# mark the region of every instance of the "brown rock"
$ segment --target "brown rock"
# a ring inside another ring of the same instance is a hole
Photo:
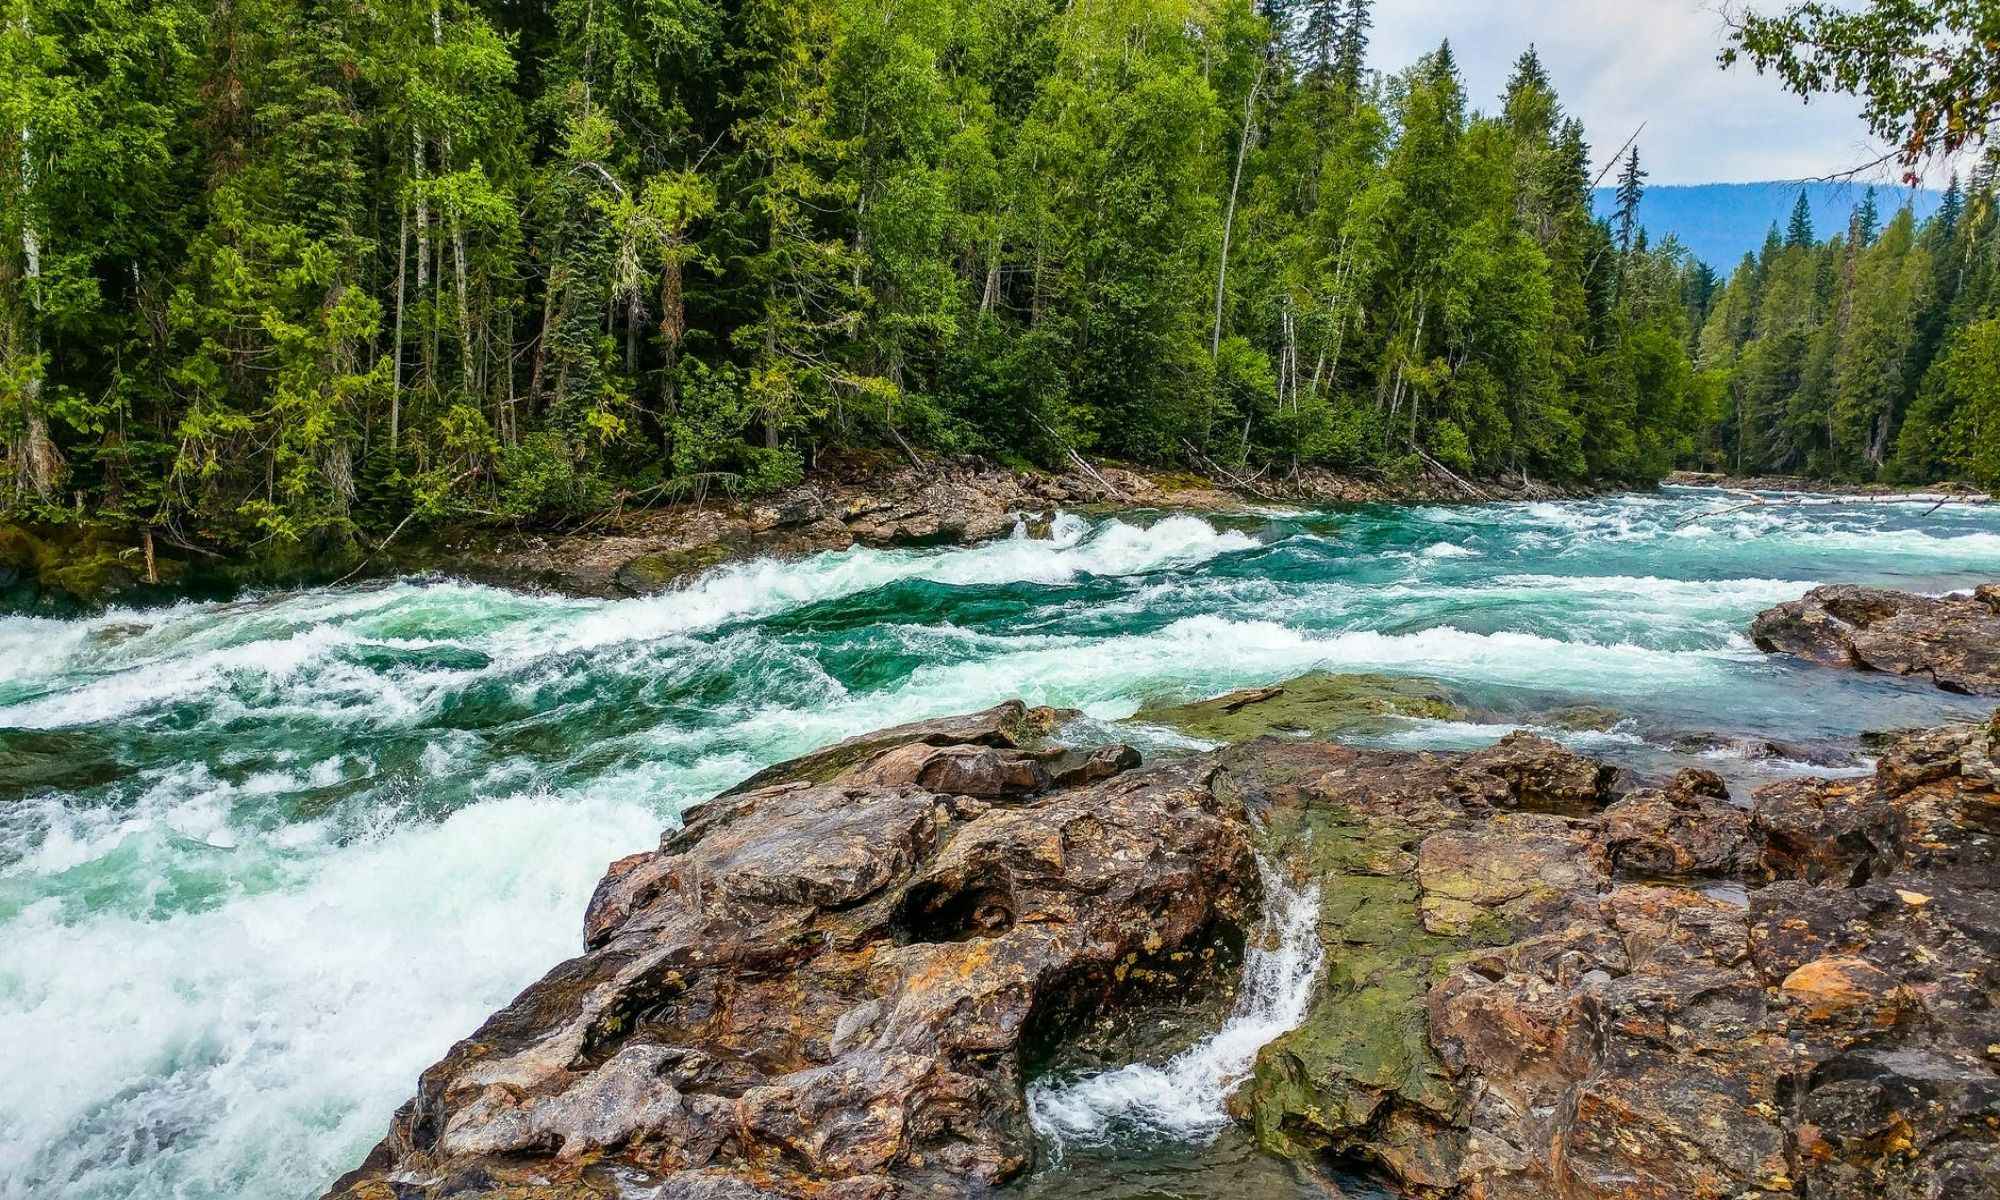
[[[1014,747],[1034,720],[1018,702],[965,719],[919,724],[793,764],[798,780],[731,794],[701,808],[655,852],[613,863],[586,914],[586,952],[553,970],[432,1067],[376,1152],[330,1194],[363,1200],[390,1182],[404,1200],[478,1192],[550,1199],[586,1195],[586,1175],[611,1169],[672,1195],[854,1197],[975,1191],[1015,1176],[1033,1157],[1020,1073],[1023,1047],[1050,1044],[1103,1007],[1150,990],[1183,997],[1211,982],[1194,944],[1245,922],[1256,884],[1244,820],[1208,787],[1209,769],[1197,762],[1101,776],[1131,758],[1121,746],[1082,756],[1061,772],[1090,783],[1056,791],[1043,760]],[[836,782],[808,781],[839,768]]]
[[[1615,868],[1622,876],[1657,879],[1730,876],[1737,874],[1748,859],[1749,813],[1726,802],[1727,792],[1721,780],[1711,772],[1691,770],[1681,772],[1666,791],[1640,791],[1620,800],[1604,810],[1602,831]]]
[[[1926,676],[1946,691],[2000,696],[2000,613],[1990,601],[1990,592],[1941,599],[1876,588],[1836,585],[1813,589],[1803,599],[1769,609],[1757,617],[1749,630],[1752,641],[1767,653],[1789,653],[1823,665],[1884,672],[1904,676]]]
[[[1785,977],[1780,986],[1788,997],[1805,1006],[1804,1020],[1823,1021],[1861,1007],[1878,1008],[1895,990],[1897,985],[1891,977],[1863,959],[1843,956],[1829,956],[1813,960],[1797,968]]]
[[[1230,789],[1266,807],[1268,825],[1320,880],[1329,977],[1302,1026],[1266,1047],[1239,1107],[1274,1151],[1369,1164],[1399,1194],[1440,1198],[1703,1198],[1996,1196],[2000,1190],[2000,996],[2000,843],[1991,820],[1993,726],[1928,731],[1890,748],[1874,781],[1800,781],[1760,792],[1754,815],[1729,806],[1719,778],[1687,771],[1665,789],[1627,796],[1595,816],[1513,812],[1549,778],[1576,778],[1567,808],[1588,810],[1582,772],[1554,761],[1519,771],[1507,752],[1389,759],[1320,747],[1242,748],[1223,760]],[[1779,877],[1766,888],[1701,890],[1665,882],[1612,885],[1611,869],[1652,879]]]
[[[1231,1107],[1273,1152],[1370,1169],[1397,1193],[1429,1200],[1778,1200],[1930,1200],[2000,1196],[2000,843],[1993,758],[2000,722],[1923,731],[1888,745],[1873,780],[1800,780],[1760,791],[1749,815],[1729,805],[1720,778],[1698,770],[1613,803],[1598,765],[1540,739],[1515,738],[1476,754],[1408,754],[1273,737],[1138,771],[1123,746],[1073,753],[1031,744],[1055,718],[1015,705],[857,740],[701,808],[657,850],[613,863],[586,914],[586,953],[556,968],[433,1067],[366,1163],[334,1188],[344,1200],[481,1196],[568,1200],[617,1187],[735,1200],[976,1194],[1019,1173],[1035,1153],[1023,1115],[1023,1059],[1216,983],[1196,949],[1243,930],[1256,879],[1252,840],[1283,877],[1316,888],[1325,967],[1300,1026],[1266,1044]]]

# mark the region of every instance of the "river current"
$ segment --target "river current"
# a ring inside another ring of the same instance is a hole
[[[521,594],[436,579],[294,592],[69,620],[0,616],[0,1198],[306,1198],[360,1159],[427,1064],[551,965],[579,949],[583,905],[608,860],[650,846],[681,812],[760,767],[852,733],[1019,698],[1085,710],[1083,736],[1120,737],[1168,753],[1185,740],[1117,724],[1151,699],[1198,697],[1323,669],[1420,675],[1448,684],[1477,715],[1464,721],[1391,723],[1370,734],[1381,745],[1451,748],[1482,745],[1567,703],[1606,705],[1625,719],[1605,730],[1560,735],[1578,747],[1655,775],[1689,757],[1676,735],[1715,731],[1815,744],[1982,711],[1980,703],[1894,680],[1816,669],[1761,655],[1741,635],[1753,614],[1822,582],[1867,582],[1937,593],[2000,577],[2000,510],[1966,505],[1743,503],[1710,490],[1563,503],[1058,519],[1051,539],[1013,538],[970,548],[850,552],[724,567],[657,598],[604,602]],[[1090,1125],[1089,1106],[1131,1109],[1138,1074],[1063,1093],[1037,1124]],[[1743,783],[1801,766],[1705,753]]]

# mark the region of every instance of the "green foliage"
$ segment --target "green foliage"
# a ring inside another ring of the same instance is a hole
[[[1676,455],[1718,451],[1687,432],[1698,388],[1682,346],[1725,346],[1732,365],[1769,360],[1778,383],[1807,370],[1884,395],[1895,375],[1804,336],[1792,360],[1748,345],[1763,293],[1692,283],[1676,251],[1615,238],[1588,216],[1590,146],[1532,51],[1519,57],[1499,116],[1471,113],[1451,46],[1388,78],[1364,71],[1372,0],[573,0],[499,7],[456,0],[10,0],[0,42],[0,403],[8,505],[118,533],[147,526],[218,544],[317,546],[417,520],[568,521],[637,498],[787,487],[821,447],[967,452],[1056,466],[1085,451],[1155,462],[1646,478]],[[1942,249],[1878,272],[1893,294],[1937,295]],[[1860,442],[1875,408],[1836,421],[1834,446]],[[1887,338],[1908,324],[1900,308],[1866,317]],[[1969,229],[1986,219],[1974,190],[1953,219]],[[1918,337],[1943,344],[1949,329],[1918,312]]]
[[[1861,97],[1863,115],[1878,138],[1899,147],[1900,158],[1916,183],[1915,168],[1927,158],[1950,155],[1984,140],[2000,109],[2000,9],[1988,0],[1868,0],[1857,7],[1810,0],[1775,14],[1746,13],[1733,32],[1733,44],[1722,53],[1725,65],[1746,56],[1760,72],[1770,71],[1801,96],[1837,91]]]
[[[1678,453],[1682,462],[1749,473],[1789,472],[1843,479],[1924,482],[1978,473],[2000,450],[2000,427],[1978,418],[1980,332],[2000,299],[1993,267],[1994,195],[1992,170],[1983,167],[1969,190],[1955,180],[1944,206],[1921,228],[1906,207],[1877,232],[1872,204],[1861,207],[1845,232],[1819,244],[1795,236],[1769,246],[1761,259],[1747,259],[1708,304],[1703,325],[1693,339],[1697,370],[1695,428],[1703,431]]]

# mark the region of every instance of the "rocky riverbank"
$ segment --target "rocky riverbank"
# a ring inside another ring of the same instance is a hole
[[[1324,505],[1398,501],[1449,502],[1561,498],[1592,492],[1519,480],[1475,483],[1435,473],[1398,481],[1368,480],[1308,469],[1281,478],[1202,475],[1079,463],[1064,473],[1016,470],[975,458],[934,460],[921,467],[863,455],[829,459],[805,483],[778,493],[741,500],[719,496],[609,513],[567,531],[465,525],[337,546],[264,549],[253,557],[232,556],[162,536],[151,541],[77,529],[0,525],[0,594],[12,607],[81,607],[230,593],[243,588],[320,584],[342,579],[437,573],[503,586],[602,598],[654,593],[722,562],[758,555],[795,556],[860,544],[881,547],[973,543],[1009,533],[1019,520],[1040,529],[1057,509],[1158,509],[1226,513],[1272,504]]]
[[[1057,741],[1066,713],[1010,705],[866,736],[768,771],[706,806],[653,850],[613,863],[584,917],[584,953],[550,972],[429,1070],[369,1159],[328,1193],[346,1200],[433,1197],[872,1197],[968,1195],[1016,1180],[1038,1160],[1023,1086],[1052,1065],[1160,1059],[1186,1045],[1120,1036],[1134,1015],[1170,1006],[1191,1039],[1221,1020],[1263,893],[1258,863],[1316,896],[1324,967],[1299,1026],[1266,1045],[1228,1107],[1266,1149],[1316,1169],[1360,1170],[1413,1197],[1988,1197],[2000,1195],[2000,770],[2000,719],[1904,736],[1886,747],[1874,778],[1774,784],[1740,808],[1713,774],[1687,770],[1662,787],[1629,791],[1607,767],[1528,734],[1470,754],[1413,754],[1270,736],[1147,766],[1122,745],[1068,750]],[[1319,684],[1268,710],[1285,726],[1317,724],[1333,699]],[[1233,720],[1275,702],[1242,692],[1184,717]]]
[[[1921,485],[1846,482],[1798,476],[1768,475],[1736,475],[1708,472],[1674,471],[1661,481],[1664,486],[1715,487],[1758,492],[1796,492],[1862,498],[1874,497],[1892,499],[1903,496],[1926,495],[1983,498],[1986,493],[1970,485],[1951,481]]]

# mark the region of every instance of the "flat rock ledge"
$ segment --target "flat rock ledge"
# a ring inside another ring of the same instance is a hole
[[[1256,857],[1317,888],[1327,965],[1302,1025],[1267,1045],[1230,1108],[1266,1148],[1315,1169],[1370,1173],[1400,1195],[1432,1200],[2000,1199],[2000,720],[1907,734],[1885,748],[1873,778],[1785,781],[1740,807],[1712,773],[1686,770],[1663,787],[1619,791],[1620,773],[1526,733],[1472,754],[1410,754],[1275,736],[1149,767],[1123,746],[1069,751],[1043,741],[1064,714],[1016,704],[868,736],[774,770],[697,811],[657,849],[613,863],[585,914],[584,953],[553,970],[428,1070],[367,1161],[330,1190],[343,1200],[912,1197],[983,1195],[1035,1165],[1023,1085],[1104,1017],[1228,989],[1260,903]]]
[[[2000,695],[2000,584],[1985,584],[1971,593],[1938,598],[1873,587],[1834,585],[1815,588],[1802,599],[1768,609],[1753,621],[1748,635],[1764,652],[1789,654],[1820,665],[1931,679],[1941,690],[1974,695]]]

